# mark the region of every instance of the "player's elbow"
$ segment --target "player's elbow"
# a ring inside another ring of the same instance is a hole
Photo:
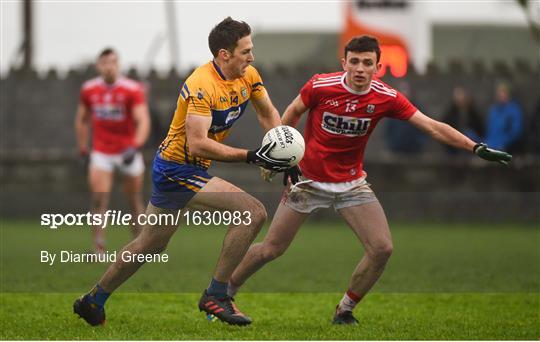
[[[450,131],[454,130],[451,126],[445,123],[436,121],[433,120],[433,124],[431,125],[426,129],[426,133],[432,137],[434,139],[441,142],[445,142],[445,137],[448,136]]]
[[[205,156],[205,150],[206,152],[204,141],[203,139],[188,139],[188,141],[189,151],[192,156],[198,158],[204,158]]]
[[[286,109],[283,116],[285,117],[286,116],[296,119],[300,118],[302,116],[303,112],[302,110],[293,104],[290,104]]]
[[[77,114],[75,118],[75,126],[80,127],[80,126],[84,126],[88,121],[86,119],[83,115]]]
[[[190,145],[190,147],[189,151],[191,155],[192,156],[196,158],[204,158],[204,153],[202,152],[203,150],[197,145]]]

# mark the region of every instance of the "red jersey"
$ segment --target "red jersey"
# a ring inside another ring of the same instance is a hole
[[[134,145],[135,129],[135,122],[133,116],[133,108],[139,104],[145,103],[145,96],[143,86],[138,82],[125,78],[120,78],[113,84],[108,84],[100,77],[85,82],[82,87],[80,95],[80,101],[91,111],[92,117],[92,144],[94,150],[107,154],[115,154],[120,153],[129,147]]]
[[[377,79],[373,79],[369,89],[362,92],[358,92],[345,85],[345,71],[328,74],[318,74],[313,76],[300,91],[300,95],[303,102],[309,109],[304,135],[306,146],[305,154],[300,164],[301,171],[307,178],[321,182],[345,182],[354,180],[363,176],[363,160],[365,148],[370,135],[377,124],[384,117],[388,117],[405,120],[409,119],[417,110],[403,95]]]

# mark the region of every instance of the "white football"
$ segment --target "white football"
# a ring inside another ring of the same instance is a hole
[[[298,164],[303,157],[305,149],[305,143],[301,133],[291,126],[283,125],[282,126],[278,126],[268,131],[265,135],[262,142],[262,146],[275,141],[276,145],[270,153],[270,156],[274,158],[285,159],[290,159],[289,166],[294,166]]]

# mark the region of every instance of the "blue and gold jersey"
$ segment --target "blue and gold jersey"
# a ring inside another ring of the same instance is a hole
[[[232,80],[226,80],[216,63],[211,61],[195,70],[188,78],[181,88],[176,110],[166,138],[159,147],[160,158],[184,164],[191,164],[206,168],[210,166],[211,160],[202,158],[196,158],[191,155],[187,141],[185,125],[187,115],[197,115],[208,116],[212,118],[211,126],[208,132],[208,137],[218,142],[222,142],[229,133],[230,128],[242,115],[245,111],[249,100],[263,97],[267,94],[261,78],[254,66],[248,66],[244,77]]]

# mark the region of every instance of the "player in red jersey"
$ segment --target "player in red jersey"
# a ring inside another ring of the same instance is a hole
[[[89,160],[88,182],[92,193],[91,212],[97,214],[103,214],[107,208],[112,187],[114,170],[118,169],[123,176],[123,189],[127,196],[129,205],[133,215],[137,215],[144,212],[144,207],[142,199],[142,190],[144,174],[144,164],[142,155],[138,150],[143,146],[149,135],[150,125],[149,115],[143,87],[140,83],[120,76],[119,70],[118,55],[113,49],[107,48],[99,54],[96,67],[100,76],[84,83],[81,90],[75,123],[75,129],[79,151],[82,159]],[[104,230],[99,227],[93,227],[94,248],[96,253],[103,253],[105,249]],[[92,127],[92,150],[88,151],[89,130]],[[136,225],[132,225],[132,232],[135,237],[139,229]]]
[[[377,123],[384,117],[406,120],[440,142],[472,152],[485,159],[506,164],[511,160],[511,155],[490,149],[484,144],[477,144],[450,126],[432,119],[420,112],[400,93],[374,77],[380,66],[380,49],[376,38],[364,36],[352,39],[345,48],[345,57],[342,61],[344,71],[330,74],[315,75],[304,85],[299,94],[287,108],[282,119],[284,125],[296,126],[302,114],[309,110],[305,131],[306,150],[300,168],[303,175],[290,171],[286,173],[293,183],[285,191],[264,241],[252,246],[230,279],[229,294],[234,297],[239,287],[254,273],[265,264],[283,254],[290,244],[304,220],[316,209],[333,206],[350,226],[365,248],[365,253],[353,273],[347,291],[336,308],[333,323],[338,324],[358,324],[352,313],[357,303],[363,298],[381,275],[393,248],[389,227],[382,208],[366,180],[366,174],[363,170],[363,157],[366,144]]]

